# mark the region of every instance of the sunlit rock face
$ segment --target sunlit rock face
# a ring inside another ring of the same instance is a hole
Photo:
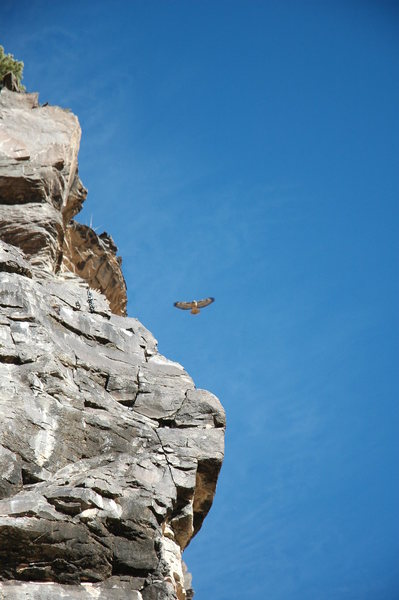
[[[106,297],[113,313],[120,315],[126,315],[127,298],[125,281],[121,269],[121,259],[116,255],[117,249],[111,237],[105,233],[98,236],[90,227],[72,221],[67,225],[64,238],[61,267],[62,271],[70,271],[78,275],[89,283],[91,287],[102,292]]]
[[[121,270],[121,259],[116,256],[117,249],[111,238],[105,233],[99,236],[90,228],[70,220],[80,211],[87,193],[78,176],[78,165],[77,161],[81,132],[78,120],[71,112],[55,106],[39,106],[37,94],[16,93],[3,88],[0,95],[0,239],[22,249],[32,264],[38,266],[42,272],[56,273],[60,270],[73,272],[83,278],[94,289],[101,291],[109,301],[111,310],[116,314],[125,315],[127,300],[125,283]]]
[[[77,158],[81,133],[78,120],[73,114],[58,107],[39,107],[37,94],[25,94],[13,92],[3,87],[0,96],[1,126],[0,131],[0,200],[1,210],[0,237],[5,241],[22,248],[32,261],[43,269],[54,271],[62,248],[62,241],[65,225],[80,209],[84,194],[77,175]]]
[[[194,594],[181,555],[210,509],[223,456],[225,416],[218,399],[207,391],[198,390],[184,368],[160,355],[153,337],[137,319],[125,317],[126,288],[113,241],[108,235],[97,236],[91,229],[71,221],[87,195],[76,173],[80,131],[76,116],[57,107],[39,107],[37,95],[12,92],[5,88],[0,91],[0,566],[0,597],[11,599],[89,598],[151,600],[188,600]]]

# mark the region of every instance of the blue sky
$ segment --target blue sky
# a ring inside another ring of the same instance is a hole
[[[64,2],[2,0],[0,43],[25,63],[25,83],[29,91],[39,90],[41,101],[68,107],[78,115],[83,130],[79,173],[90,194],[78,219],[112,235],[122,256],[129,297],[129,315],[138,317],[157,337],[161,353],[183,364],[198,386],[217,393],[226,408],[228,424],[225,459],[214,504],[204,526],[185,554],[198,600],[315,600],[396,600],[399,596],[399,517],[398,312],[399,4],[382,0],[268,1],[249,0]],[[215,295],[216,302],[196,318],[172,308],[174,300]]]

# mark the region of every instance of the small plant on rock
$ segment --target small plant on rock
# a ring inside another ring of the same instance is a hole
[[[10,72],[14,75],[17,81],[18,85],[21,90],[25,90],[25,86],[23,86],[21,82],[23,75],[24,62],[16,60],[12,54],[5,54],[4,48],[0,44],[0,82],[6,74]]]

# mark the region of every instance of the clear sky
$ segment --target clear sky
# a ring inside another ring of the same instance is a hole
[[[29,91],[40,91],[40,101],[69,107],[79,118],[83,129],[79,173],[90,194],[79,220],[111,234],[119,248],[128,289],[130,316],[136,316],[157,336],[161,353],[183,364],[198,386],[218,394],[227,411],[226,455],[212,511],[185,554],[198,600],[397,600],[399,596],[399,376],[398,180],[399,138],[399,3],[380,0],[195,0],[77,1],[1,0],[0,44],[25,62],[25,83]],[[173,308],[173,301],[213,295],[217,301],[196,318]]]

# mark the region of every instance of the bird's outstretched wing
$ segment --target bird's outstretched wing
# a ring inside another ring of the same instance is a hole
[[[197,304],[198,307],[201,308],[205,307],[212,303],[215,299],[213,297],[209,297],[198,301]]]
[[[174,303],[174,306],[183,310],[189,310],[193,308],[194,304],[193,302],[181,302],[179,301]]]

